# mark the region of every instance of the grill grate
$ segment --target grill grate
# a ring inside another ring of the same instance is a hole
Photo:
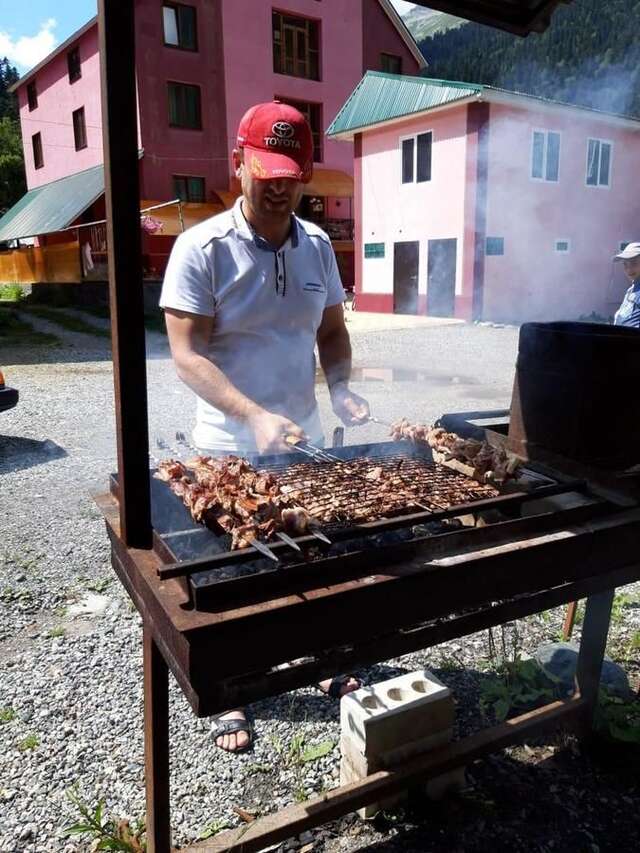
[[[282,466],[274,465],[264,468],[277,476],[282,488],[319,520],[326,523],[376,520],[380,518],[408,514],[419,509],[437,510],[497,496],[500,492],[492,486],[479,483],[461,473],[420,457],[397,454],[383,457],[363,457],[332,462],[301,462]]]

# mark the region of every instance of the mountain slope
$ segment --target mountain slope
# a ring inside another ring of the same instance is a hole
[[[571,5],[559,7],[548,30],[542,34],[533,34],[523,39],[473,23],[421,40],[419,46],[430,66],[423,72],[430,77],[481,83],[534,94],[614,112],[640,116],[640,41],[637,37],[637,20],[640,13],[640,3],[633,0],[613,0],[605,4],[597,0],[575,0]]]
[[[416,6],[403,16],[403,21],[417,42],[427,39],[440,32],[443,32],[454,27],[458,27],[466,22],[462,19],[449,14],[421,7]]]

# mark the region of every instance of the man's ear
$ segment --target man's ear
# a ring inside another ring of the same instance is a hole
[[[234,149],[232,153],[232,160],[235,173],[236,177],[240,178],[242,173],[243,158],[240,150]]]

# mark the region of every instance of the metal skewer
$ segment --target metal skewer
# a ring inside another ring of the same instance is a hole
[[[295,540],[287,534],[280,531],[276,532],[276,536],[282,541],[298,552],[301,552],[302,550]]]
[[[392,424],[392,423],[373,416],[369,415],[368,421],[390,428],[391,428]]]
[[[265,556],[276,562],[280,562],[278,557],[268,546],[256,539],[250,539],[250,545]]]

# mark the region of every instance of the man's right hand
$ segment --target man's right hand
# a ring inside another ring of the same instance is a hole
[[[287,418],[264,410],[259,410],[248,417],[247,422],[253,433],[259,454],[291,452],[291,446],[285,442],[286,436],[293,436],[304,440],[307,436],[299,426]]]

